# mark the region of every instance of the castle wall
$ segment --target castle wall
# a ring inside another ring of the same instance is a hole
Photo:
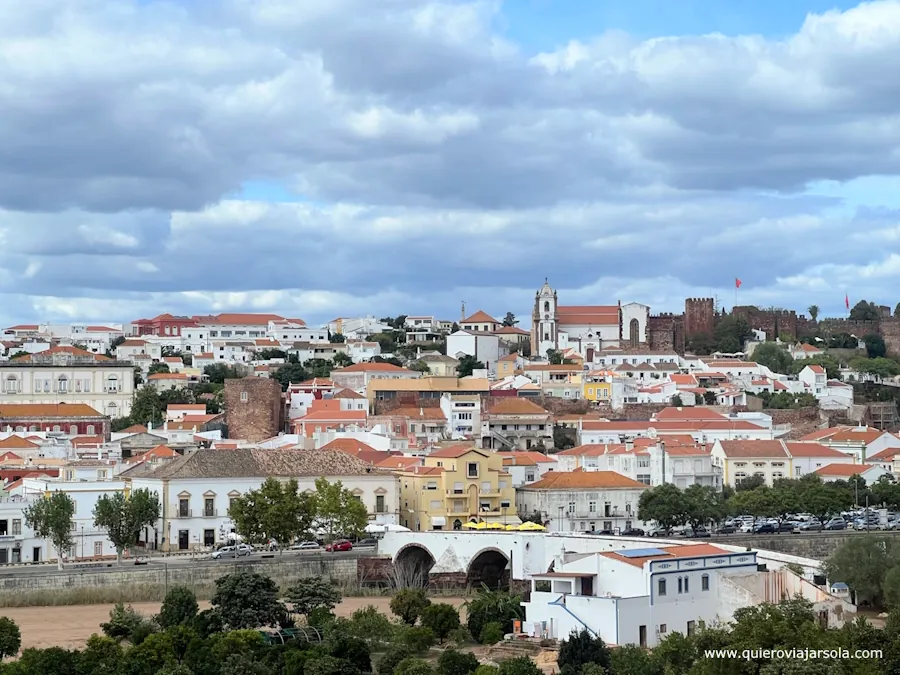
[[[713,298],[689,298],[685,300],[685,307],[683,323],[683,332],[686,337],[701,334],[712,334],[715,327],[715,304]]]

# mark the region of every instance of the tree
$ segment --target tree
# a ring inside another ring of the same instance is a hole
[[[519,322],[516,317],[512,312],[507,312],[504,317],[501,324],[505,327],[511,327],[516,326]]]
[[[543,672],[529,656],[521,656],[502,661],[499,665],[499,675],[543,675]]]
[[[337,368],[350,366],[353,365],[353,361],[351,357],[347,354],[343,352],[338,352],[333,355],[332,361],[333,367]]]
[[[421,615],[421,622],[423,626],[430,629],[441,644],[451,631],[460,627],[460,619],[458,610],[454,607],[446,603],[435,603],[425,608]]]
[[[799,374],[807,365],[818,365],[824,367],[828,379],[839,379],[840,375],[840,363],[833,357],[826,354],[821,354],[810,358],[794,360],[791,368],[792,374]]]
[[[32,528],[37,537],[50,540],[57,553],[58,569],[63,569],[63,560],[64,552],[69,551],[73,545],[73,535],[72,522],[75,512],[75,503],[65,492],[56,491],[43,496],[30,506],[25,508],[23,512],[26,526]]]
[[[135,423],[145,425],[149,423],[156,424],[161,424],[165,416],[165,408],[162,403],[159,394],[155,388],[150,385],[144,385],[135,392],[130,415],[131,420]]]
[[[283,391],[286,391],[288,387],[291,383],[299,383],[304,381],[310,379],[309,374],[302,364],[289,362],[283,365],[279,366],[272,376],[277,381],[281,384]]]
[[[364,529],[368,522],[368,515],[365,505],[338,481],[331,483],[326,478],[320,478],[315,481],[316,491],[312,497],[316,522],[319,528],[325,530],[328,541],[333,541],[336,535],[351,537],[358,536]]]
[[[757,475],[752,475],[736,483],[736,487],[735,488],[736,492],[740,492],[750,490],[754,490],[765,485],[765,481],[764,477]]]
[[[137,612],[131,605],[126,606],[122,603],[117,603],[110,612],[109,621],[100,624],[101,631],[108,637],[114,640],[128,640],[134,644],[139,641],[136,636],[145,637],[150,633],[148,620]]]
[[[687,503],[687,515],[688,521],[694,529],[712,522],[719,522],[725,515],[725,507],[720,494],[711,486],[703,486],[695,484],[688,487],[684,492],[684,497]]]
[[[716,349],[716,341],[712,334],[706,333],[697,333],[688,337],[686,341],[686,347],[687,351],[696,355],[709,355]]]
[[[430,373],[430,368],[424,361],[420,360],[414,360],[407,364],[407,368],[414,371],[419,372],[426,373]]]
[[[290,587],[286,594],[286,600],[292,607],[294,613],[300,614],[308,618],[314,610],[323,609],[331,611],[341,602],[342,597],[340,591],[329,581],[317,576],[300,578],[295,585]]]
[[[226,379],[239,379],[243,376],[243,372],[236,366],[229,365],[224,363],[215,363],[209,365],[204,368],[204,373],[207,377],[210,383],[223,384]]]
[[[120,671],[120,663],[123,656],[123,648],[118,642],[108,637],[94,634],[86,642],[85,648],[81,653],[78,665],[78,675],[117,675]]]
[[[393,614],[398,617],[405,623],[409,625],[414,625],[425,610],[431,605],[431,601],[426,595],[424,589],[402,589],[395,593],[390,602],[390,609]]]
[[[639,499],[638,510],[638,518],[644,522],[655,521],[663,530],[683,525],[687,522],[690,506],[684,492],[671,483],[665,483],[649,490],[643,491]]]
[[[900,566],[895,565],[889,569],[885,575],[882,585],[884,600],[891,611],[897,611],[900,607]]]
[[[548,362],[552,365],[558,365],[562,364],[563,360],[563,355],[561,351],[556,349],[551,348],[547,350],[546,354]]]
[[[579,631],[574,631],[560,645],[557,662],[561,672],[567,670],[573,673],[580,673],[584,665],[594,663],[603,667],[605,671],[609,671],[611,663],[611,655],[603,640],[592,635],[585,627]]]
[[[23,650],[18,660],[12,663],[5,665],[3,671],[4,675],[77,675],[78,652],[57,647],[50,647],[45,649],[28,648]]]
[[[196,619],[199,609],[196,597],[192,590],[184,586],[174,586],[167,592],[156,620],[163,631],[176,626],[189,625]]]
[[[874,359],[885,356],[887,351],[885,341],[880,335],[874,333],[870,333],[864,336],[863,340],[865,344],[867,355],[870,359]]]
[[[752,329],[745,318],[731,314],[720,318],[715,328],[714,332],[715,346],[717,351],[725,353],[733,353],[741,351],[745,342],[751,339],[754,334]]]
[[[805,487],[800,495],[800,502],[806,511],[813,514],[823,523],[827,521],[828,516],[844,511],[852,505],[853,497],[846,491],[831,483],[818,482],[811,482]]]
[[[150,365],[148,369],[148,375],[153,375],[159,373],[169,373],[170,369],[167,363],[163,362],[158,362]]]
[[[297,481],[293,479],[283,482],[269,476],[257,490],[250,490],[243,495],[232,500],[228,514],[234,523],[237,533],[251,543],[264,544],[273,538],[282,549],[311,531],[315,508],[313,498],[305,493],[300,493]]]
[[[703,394],[703,400],[706,405],[715,405],[717,402],[717,396],[714,391],[706,390]]]
[[[376,668],[378,675],[392,675],[399,663],[411,656],[410,650],[401,645],[394,647],[383,655],[379,661]]]
[[[794,359],[786,349],[780,344],[773,342],[766,342],[757,346],[753,352],[752,359],[757,363],[768,368],[776,373],[787,374],[791,373],[791,366]]]
[[[869,535],[861,535],[848,538],[823,564],[823,571],[830,582],[845,582],[855,594],[858,604],[868,603],[877,606],[882,605],[884,584],[888,570],[895,566],[896,549],[891,540],[884,537]]]
[[[521,596],[504,591],[492,591],[483,586],[476,596],[466,603],[467,626],[471,635],[479,640],[484,626],[490,622],[498,622],[503,633],[511,633],[513,628],[513,620],[522,619]]]
[[[814,304],[807,307],[807,311],[812,321],[817,321],[817,318],[820,312],[820,308]]]
[[[485,365],[481,362],[471,355],[463,355],[459,360],[457,367],[457,372],[459,377],[467,377],[471,376],[474,370],[481,370],[485,369]]]
[[[264,626],[277,626],[285,622],[287,615],[286,609],[279,599],[278,587],[272,579],[257,573],[243,570],[221,577],[215,581],[216,589],[210,603],[221,618],[223,623],[228,630],[254,629]]]
[[[470,675],[476,671],[479,665],[479,661],[474,654],[466,652],[461,652],[455,649],[448,649],[442,652],[438,660],[438,669],[441,675]]]
[[[254,358],[258,360],[262,360],[266,361],[276,359],[280,359],[287,360],[287,353],[283,349],[275,348],[265,348],[254,351]]]
[[[891,359],[882,357],[872,358],[860,358],[851,359],[850,366],[858,372],[865,373],[883,379],[891,378],[900,374],[900,364]]]
[[[394,675],[435,675],[434,669],[424,660],[410,657],[403,660],[394,669]]]
[[[684,404],[680,394],[676,394],[671,397],[670,405],[674,407],[682,407]]]
[[[881,317],[881,312],[878,306],[873,302],[869,302],[861,300],[854,305],[849,314],[849,319],[853,321],[878,321]]]
[[[21,633],[19,628],[15,622],[5,616],[0,618],[0,662],[4,659],[17,654],[21,646]]]
[[[346,337],[341,333],[335,333],[329,335],[329,342],[333,344],[341,344],[346,342]]]
[[[146,489],[133,490],[127,497],[123,492],[102,495],[95,504],[93,514],[95,527],[106,529],[108,537],[115,547],[117,556],[117,564],[121,564],[123,554],[126,550],[135,546],[140,541],[142,528],[155,524],[160,514],[160,505],[158,495]]]

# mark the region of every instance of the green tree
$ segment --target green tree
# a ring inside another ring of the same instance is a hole
[[[75,512],[75,503],[65,492],[55,491],[49,495],[45,495],[23,510],[26,527],[32,528],[38,538],[48,539],[56,550],[58,569],[63,570],[63,555],[73,547],[73,533],[72,522]]]
[[[674,407],[682,407],[684,404],[680,394],[676,394],[671,397],[670,405]]]
[[[885,602],[891,611],[897,611],[900,607],[900,566],[895,565],[888,570],[882,583],[882,590]]]
[[[19,628],[16,623],[7,617],[0,617],[0,661],[18,653],[21,646],[21,633]]]
[[[814,304],[807,307],[807,312],[811,320],[815,322],[817,319],[820,312],[820,308]]]
[[[315,521],[319,528],[325,531],[328,542],[333,541],[336,536],[355,537],[362,533],[368,522],[368,515],[365,505],[338,481],[332,483],[324,478],[318,478],[315,483],[316,491],[312,497],[314,506]]]
[[[330,334],[329,338],[329,342],[333,344],[338,344],[346,342],[346,337],[341,333],[333,333],[335,334]]]
[[[449,635],[451,631],[460,627],[460,620],[459,611],[452,605],[445,603],[435,603],[425,608],[421,614],[421,622],[423,626],[431,630],[442,645],[444,640]]]
[[[833,484],[819,482],[809,482],[804,488],[799,497],[804,510],[815,515],[822,523],[826,522],[829,516],[847,510],[852,505],[853,497],[849,492]]]
[[[868,603],[879,607],[884,599],[884,584],[888,571],[895,566],[896,549],[889,538],[863,534],[847,538],[824,563],[823,570],[829,581],[847,583],[856,596],[857,604]]]
[[[713,335],[706,333],[700,333],[689,336],[686,342],[686,350],[690,353],[697,355],[710,355],[716,348],[716,340]]]
[[[600,665],[604,670],[609,671],[611,664],[611,657],[610,652],[603,640],[593,635],[583,627],[581,631],[573,631],[560,645],[557,662],[561,672],[566,671],[578,674],[586,664],[592,663]]]
[[[863,339],[865,344],[867,355],[870,359],[875,359],[886,356],[887,351],[885,341],[880,335],[873,333],[868,333]]]
[[[720,494],[712,486],[690,485],[683,493],[687,504],[687,520],[694,529],[712,522],[717,522],[723,519],[725,515],[725,505]]]
[[[147,619],[136,611],[132,606],[121,603],[117,603],[110,612],[109,621],[101,624],[100,628],[104,635],[114,640],[127,640],[133,643],[137,642],[136,636],[146,636],[149,632],[149,623]]]
[[[223,363],[214,363],[205,367],[203,372],[207,376],[209,383],[223,384],[226,379],[239,379],[243,377],[243,372],[239,367],[230,365]]]
[[[543,673],[529,656],[521,656],[499,662],[499,675],[543,675]]]
[[[196,619],[199,609],[195,593],[191,589],[184,586],[174,586],[167,592],[156,620],[159,626],[164,630],[177,626],[192,624]]]
[[[376,668],[378,675],[393,675],[397,665],[407,658],[411,656],[410,650],[404,646],[399,645],[394,647],[383,655],[379,661]]]
[[[290,363],[290,362],[278,367],[271,376],[282,385],[282,391],[286,391],[290,384],[296,384],[310,379],[310,375],[304,367],[304,366],[298,363]]]
[[[390,604],[390,611],[408,625],[415,625],[424,610],[431,605],[431,601],[426,595],[424,589],[402,589],[396,592],[391,599]]]
[[[334,368],[338,368],[345,367],[353,365],[353,361],[351,357],[347,354],[343,352],[336,352],[332,359],[332,363]]]
[[[683,525],[688,521],[690,506],[684,492],[671,483],[666,483],[648,490],[644,490],[639,498],[638,509],[638,518],[644,522],[655,521],[661,528],[669,529]]]
[[[293,479],[284,482],[269,476],[260,487],[232,500],[228,514],[234,523],[237,533],[250,542],[256,544],[264,544],[273,538],[282,549],[298,539],[304,537],[311,531],[315,510],[314,499],[308,494],[300,492],[297,481]]]
[[[765,480],[762,476],[756,475],[752,475],[736,483],[735,491],[738,492],[757,489],[765,484]]]
[[[507,312],[504,317],[501,324],[505,327],[511,327],[516,326],[519,322],[513,312]]]
[[[231,630],[246,629],[254,629],[264,626],[277,626],[286,622],[287,610],[279,600],[278,587],[271,578],[254,572],[243,570],[221,577],[215,581],[216,589],[210,603],[220,616],[225,627]]]
[[[280,359],[287,360],[287,354],[284,350],[276,348],[263,348],[265,349],[255,350],[254,355],[255,359],[260,360],[269,361],[267,360]]]
[[[163,362],[157,362],[150,365],[148,369],[148,375],[153,375],[159,373],[169,373],[170,369],[167,363]]]
[[[463,355],[459,360],[457,367],[457,373],[459,377],[468,377],[472,375],[474,370],[481,370],[485,369],[485,365],[472,355]]]
[[[118,675],[120,663],[122,659],[124,651],[121,645],[116,641],[108,637],[94,634],[87,641],[78,661],[78,675]]]
[[[826,354],[823,354],[804,359],[795,359],[791,367],[792,374],[799,374],[805,366],[817,365],[821,366],[825,369],[828,379],[839,379],[840,375],[840,363],[833,357]]]
[[[130,415],[131,420],[137,424],[161,424],[165,416],[165,408],[156,389],[150,385],[144,385],[135,392]]]
[[[77,651],[64,649],[59,647],[50,647],[43,649],[30,648],[23,650],[17,661],[4,665],[3,675],[78,675],[77,666],[79,655]]]
[[[878,321],[881,317],[881,312],[876,303],[859,300],[850,311],[849,316],[850,320],[855,321]]]
[[[715,346],[717,351],[725,353],[733,353],[741,351],[745,342],[753,338],[754,333],[746,319],[742,317],[732,314],[721,317],[716,325],[714,332]]]
[[[342,597],[340,592],[334,584],[319,576],[300,578],[294,585],[289,588],[286,594],[286,599],[296,614],[300,614],[308,618],[314,610],[325,609],[331,612],[341,601]]]
[[[861,357],[850,360],[850,367],[859,372],[868,374],[882,379],[886,379],[894,377],[900,374],[900,365],[892,359],[882,357],[870,358],[863,358]]]
[[[160,515],[160,505],[158,495],[146,489],[135,489],[127,496],[122,492],[102,495],[93,508],[94,527],[105,529],[108,537],[115,547],[117,555],[117,564],[121,564],[124,551],[135,546],[141,537],[141,529],[156,523]]]
[[[394,669],[394,675],[435,675],[435,670],[428,663],[421,659],[415,658],[407,658],[400,662]]]
[[[493,591],[483,587],[475,596],[465,604],[468,630],[474,638],[480,639],[484,626],[490,622],[499,622],[502,633],[511,633],[513,628],[513,620],[522,620],[521,596],[504,591]]]
[[[757,346],[752,355],[754,362],[766,367],[776,373],[787,374],[791,373],[791,367],[794,359],[787,350],[780,344],[773,342],[766,342]]]
[[[663,667],[647,650],[637,645],[621,645],[611,652],[611,673],[633,675],[664,675]]]
[[[440,675],[470,675],[476,671],[479,665],[479,661],[473,654],[466,652],[461,652],[455,649],[446,649],[440,656],[438,660],[438,668]]]
[[[706,405],[715,405],[717,402],[717,394],[713,391],[708,390],[703,393],[703,400]]]

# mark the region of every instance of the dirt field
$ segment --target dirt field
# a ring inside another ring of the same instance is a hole
[[[68,606],[0,609],[0,615],[6,616],[16,622],[22,632],[22,648],[34,647],[43,648],[54,646],[69,648],[81,647],[91,634],[100,632],[100,624],[108,620],[112,605],[87,605],[83,606]],[[389,605],[390,597],[346,598],[335,611],[340,616],[348,616],[358,609],[373,605],[386,614],[390,614]],[[134,603],[133,608],[147,616],[159,612],[160,603]],[[465,600],[457,598],[435,598],[434,602],[446,602],[457,606],[462,604]],[[207,609],[209,604],[201,601],[201,609]]]

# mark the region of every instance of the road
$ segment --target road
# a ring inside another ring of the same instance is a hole
[[[255,552],[249,556],[237,557],[225,557],[218,559],[210,559],[209,554],[199,553],[195,556],[187,555],[178,555],[151,557],[146,565],[136,566],[133,560],[126,560],[119,567],[114,560],[97,563],[67,563],[60,572],[55,563],[47,563],[0,566],[0,577],[18,576],[32,574],[44,575],[54,573],[61,574],[85,570],[97,573],[119,571],[126,568],[147,569],[153,567],[177,567],[193,565],[207,566],[265,560],[300,556],[308,558],[316,558],[320,557],[325,559],[356,558],[375,555],[375,547],[365,547],[346,552],[327,553],[322,550],[316,550],[273,552]]]

